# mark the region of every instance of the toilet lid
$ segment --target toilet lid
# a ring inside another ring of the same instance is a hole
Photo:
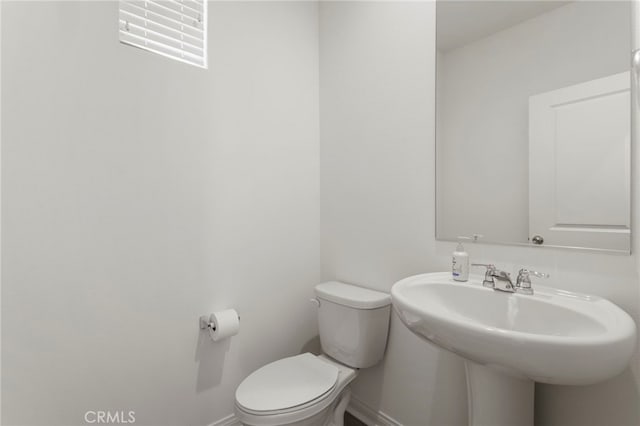
[[[251,374],[240,384],[236,391],[236,400],[238,404],[250,410],[257,411],[272,411],[290,408],[310,402],[331,390],[336,384],[339,371],[337,367],[321,360],[309,353],[279,360],[262,367]]]

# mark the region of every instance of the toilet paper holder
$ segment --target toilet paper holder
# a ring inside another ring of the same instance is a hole
[[[216,327],[211,317],[214,314],[212,314],[208,316],[207,315],[203,315],[199,317],[199,328],[202,330],[209,328],[211,331],[215,331]],[[238,321],[240,321],[240,315],[238,315]]]

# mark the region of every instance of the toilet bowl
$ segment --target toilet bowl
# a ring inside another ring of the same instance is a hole
[[[242,424],[261,426],[293,425],[300,426],[341,426],[340,420],[336,423],[335,416],[342,417],[350,398],[350,390],[346,387],[357,375],[357,370],[340,364],[323,355],[318,356],[306,353],[276,361],[261,368],[245,379],[238,388],[236,394],[236,415]]]
[[[261,367],[245,378],[236,390],[235,407],[236,416],[243,425],[258,426],[343,426],[343,419],[351,394],[348,384],[357,377],[358,369],[374,366],[383,358],[387,340],[390,310],[390,298],[388,294],[338,282],[320,283],[315,289],[321,346],[324,354],[318,356],[308,353],[281,359]]]

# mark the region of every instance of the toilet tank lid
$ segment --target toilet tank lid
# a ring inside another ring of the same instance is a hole
[[[391,297],[389,294],[336,281],[332,281],[319,284],[315,287],[316,297],[342,305],[358,309],[374,309],[387,306],[391,303]]]

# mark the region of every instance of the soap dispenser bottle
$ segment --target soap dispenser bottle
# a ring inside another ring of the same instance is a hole
[[[452,255],[452,277],[454,280],[463,282],[468,281],[469,273],[469,255],[465,250],[461,240],[468,239],[472,239],[467,237],[458,237],[459,241],[460,240],[455,250]]]

